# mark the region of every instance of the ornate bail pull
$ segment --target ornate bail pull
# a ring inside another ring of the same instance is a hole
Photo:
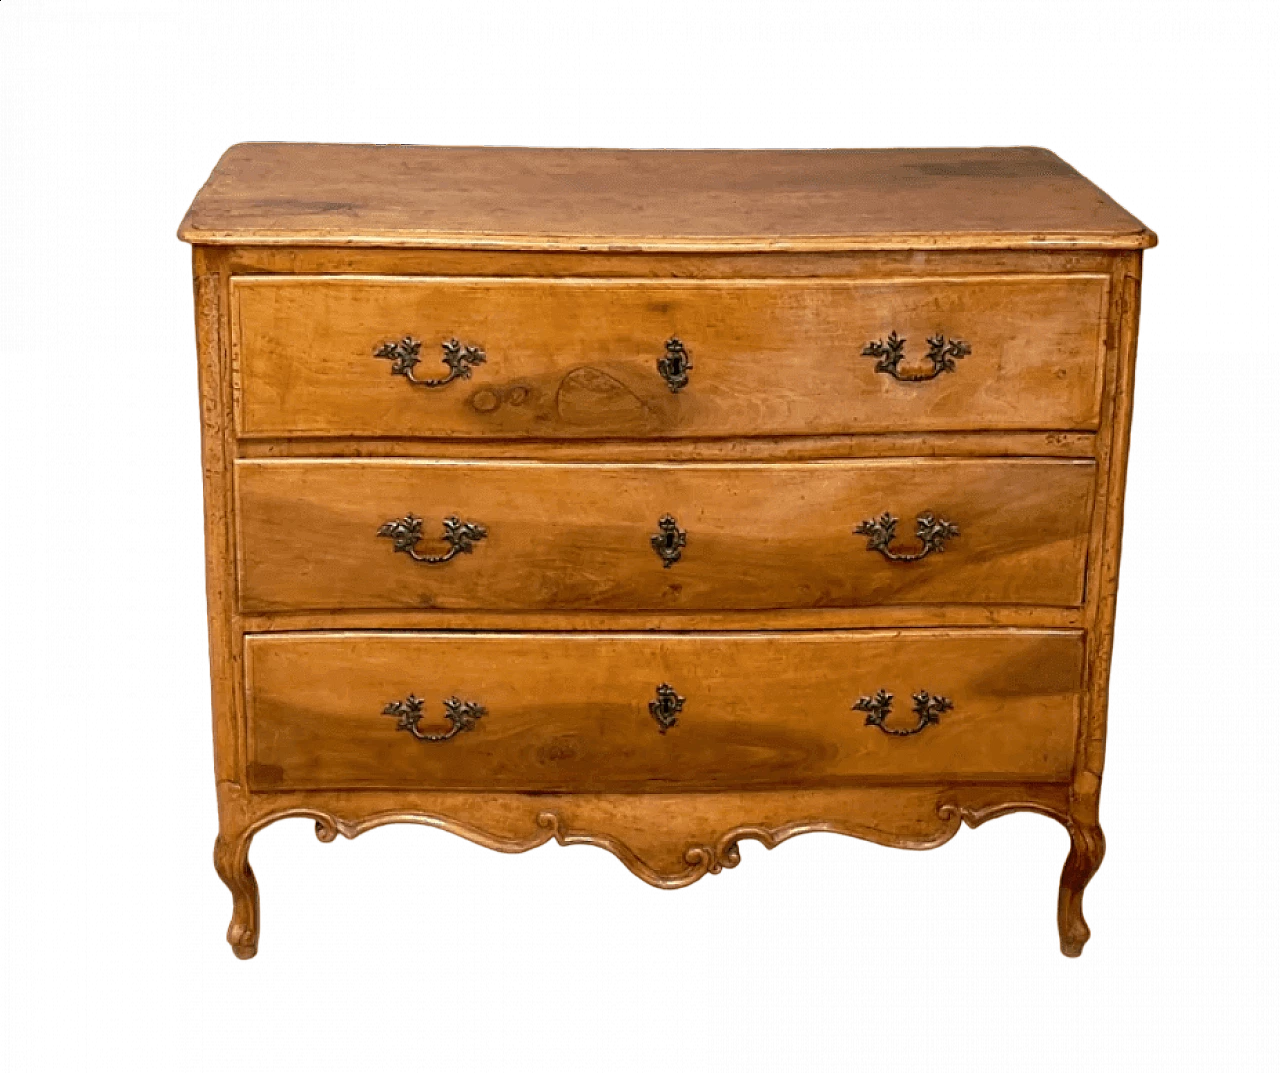
[[[927,338],[928,351],[926,357],[931,366],[930,370],[918,373],[902,372],[900,365],[904,358],[905,339],[892,330],[886,339],[871,341],[865,345],[861,355],[878,358],[874,371],[886,374],[901,382],[921,382],[930,380],[945,372],[956,371],[955,361],[971,354],[971,346],[964,340],[947,338],[941,332]]]
[[[919,560],[934,552],[942,553],[947,539],[960,536],[958,527],[944,518],[936,517],[930,512],[921,513],[916,520],[916,537],[921,543],[920,551],[913,552],[895,552],[890,545],[895,538],[898,519],[886,511],[881,517],[865,520],[855,528],[854,534],[867,536],[867,550],[880,552],[888,561],[911,562]]]
[[[881,732],[893,736],[911,736],[919,733],[929,726],[939,722],[940,715],[953,709],[953,703],[945,696],[932,695],[923,690],[912,695],[913,708],[918,720],[916,727],[902,729],[889,727],[884,724],[891,713],[893,695],[882,689],[873,695],[860,697],[851,709],[867,713],[864,725],[877,727]]]
[[[664,734],[678,723],[678,714],[684,706],[685,698],[678,695],[673,687],[665,682],[657,687],[655,700],[649,702],[649,712],[658,724],[660,734]]]
[[[657,368],[672,393],[677,393],[689,383],[689,371],[693,368],[690,355],[679,338],[673,336],[665,344],[665,356],[657,360]]]
[[[377,536],[393,540],[394,551],[406,553],[415,561],[428,564],[439,564],[447,562],[461,553],[470,554],[476,544],[488,536],[487,527],[477,523],[463,522],[456,516],[449,516],[443,519],[443,531],[441,538],[448,546],[448,550],[440,555],[431,556],[422,554],[415,549],[422,536],[423,520],[410,513],[402,518],[386,522],[377,531]]]
[[[391,374],[404,376],[410,383],[429,388],[441,387],[457,379],[470,379],[472,367],[484,364],[487,359],[484,351],[478,347],[464,345],[455,338],[440,343],[443,351],[442,361],[448,370],[447,375],[433,379],[419,379],[414,374],[413,369],[421,360],[420,354],[422,342],[410,336],[406,336],[400,340],[385,342],[375,349],[374,356],[391,360]]]
[[[382,714],[396,717],[398,721],[396,729],[409,732],[416,739],[426,742],[441,742],[449,740],[461,732],[475,730],[476,722],[488,713],[484,706],[452,696],[444,700],[444,717],[450,723],[449,730],[436,733],[422,730],[420,724],[423,714],[423,700],[411,693],[405,700],[392,701],[384,707]]]

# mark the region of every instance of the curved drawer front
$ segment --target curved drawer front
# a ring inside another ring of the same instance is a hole
[[[770,634],[252,634],[246,641],[252,788],[262,790],[330,788],[433,788],[511,790],[643,791],[826,786],[875,779],[1067,780],[1071,769],[1084,654],[1083,635],[1073,631],[989,630]]]
[[[867,281],[831,280],[678,281],[301,277],[237,277],[232,283],[238,430],[243,436],[548,438],[811,435],[882,431],[1095,429],[1099,419],[1108,283],[1102,275],[1023,275]]]
[[[1095,465],[1087,460],[910,459],[760,464],[620,464],[390,460],[256,460],[237,463],[240,599],[245,611],[435,608],[457,610],[698,610],[844,607],[941,603],[1076,606],[1082,598]]]

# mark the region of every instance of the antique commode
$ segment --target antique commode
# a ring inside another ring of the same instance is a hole
[[[1057,912],[1063,953],[1078,954],[1089,935],[1080,902],[1105,848],[1098,820],[1142,256],[1156,236],[1053,154],[1041,149],[666,152],[247,144],[227,152],[180,227],[193,249],[201,392],[216,781],[220,821],[214,863],[234,898],[229,943],[244,958],[258,947],[258,894],[247,856],[253,834],[277,818],[310,816],[324,841],[396,820],[433,825],[505,852],[556,842],[601,845],[647,882],[674,889],[738,862],[738,842],[829,830],[914,849],[942,844],[960,827],[1019,809],[1056,817],[1071,834]]]

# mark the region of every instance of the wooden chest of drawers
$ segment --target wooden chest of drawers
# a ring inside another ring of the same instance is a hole
[[[201,385],[215,757],[220,823],[214,864],[234,896],[229,943],[242,958],[257,951],[259,897],[247,856],[253,834],[278,818],[309,816],[325,841],[397,820],[441,827],[505,852],[557,842],[604,846],[646,882],[676,888],[738,862],[738,842],[830,830],[915,849],[942,844],[960,827],[1019,809],[1056,817],[1071,834],[1058,916],[1062,951],[1075,956],[1089,936],[1080,900],[1104,852],[1098,812],[1142,253],[1155,235],[1052,154],[1038,149],[692,153],[252,144],[230,149],[189,211],[179,236],[193,245]]]

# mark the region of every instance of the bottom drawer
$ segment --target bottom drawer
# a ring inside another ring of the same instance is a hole
[[[311,633],[250,635],[245,641],[250,753],[248,780],[252,790],[423,788],[522,791],[667,791],[830,786],[874,780],[1067,780],[1071,772],[1084,659],[1083,633],[1068,630],[918,629],[906,631],[662,634]]]

